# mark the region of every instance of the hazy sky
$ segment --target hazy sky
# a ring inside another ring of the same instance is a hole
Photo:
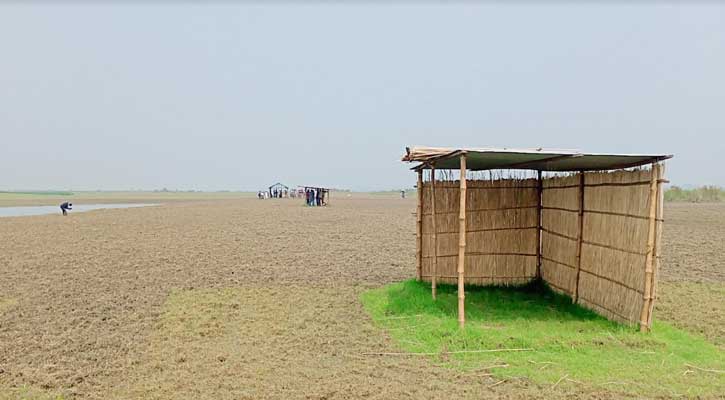
[[[666,173],[674,184],[725,184],[725,142],[725,5],[714,3],[685,6],[670,3],[643,2],[634,6],[556,2],[548,5],[463,2],[451,5],[422,2],[295,5],[285,2],[272,5],[219,3],[213,6],[168,2],[92,5],[88,1],[58,5],[39,1],[31,5],[0,3],[0,189],[109,189],[154,188],[254,190],[278,181],[294,184],[323,184],[360,190],[387,189],[414,185],[415,177],[399,159],[406,145],[538,147],[578,148],[586,151],[675,153]]]

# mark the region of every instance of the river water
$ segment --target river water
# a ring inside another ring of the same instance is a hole
[[[62,214],[59,205],[53,206],[26,206],[0,207],[0,217],[9,217],[28,216],[52,214]],[[146,203],[131,203],[123,204],[120,203],[116,204],[74,204],[68,212],[72,213],[103,209],[133,208],[137,207],[156,206],[160,204]]]

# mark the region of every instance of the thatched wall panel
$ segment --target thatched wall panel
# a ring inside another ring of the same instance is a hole
[[[500,210],[472,211],[467,211],[467,232],[476,231],[515,228],[532,228],[536,226],[537,222],[536,207],[529,208]],[[459,228],[458,211],[441,214],[436,210],[437,233],[457,233]],[[422,215],[422,234],[427,235],[432,234],[432,215]],[[551,210],[544,210],[548,212]]]
[[[526,230],[508,230],[494,231],[468,232],[466,236],[466,253],[489,253],[493,252],[500,253],[515,253],[535,255],[536,251],[536,229],[528,229]],[[456,235],[455,240],[452,244],[456,249],[455,255],[457,254],[458,242],[458,236]]]
[[[645,252],[649,226],[647,220],[615,215],[610,215],[586,213],[584,218],[583,237],[585,241],[599,244],[625,250],[632,252]]]
[[[641,182],[643,186],[648,187],[648,184],[651,178],[651,170],[642,168],[641,169],[629,170],[604,171],[600,172],[587,172],[586,183],[588,185],[605,184],[630,184],[634,182]]]
[[[547,259],[542,259],[542,263],[541,272],[542,278],[545,282],[549,283],[551,288],[560,293],[565,294],[570,296],[573,291],[574,283],[576,276],[575,270],[562,264],[556,263]]]
[[[577,238],[579,229],[578,214],[571,212],[558,210],[542,209],[542,228],[565,236]]]
[[[544,179],[542,183],[542,203],[543,207],[553,207],[573,210],[577,210],[579,205],[578,195],[579,189],[575,186],[579,184],[579,179],[578,175],[569,175],[571,176],[554,177]]]
[[[542,232],[542,257],[571,266],[576,266],[577,261],[576,257],[577,249],[577,241],[554,235],[547,232]]]
[[[508,255],[466,255],[466,284],[511,284],[524,282],[534,278],[536,271],[536,261],[535,257]],[[438,257],[438,268],[437,281],[442,282],[453,283],[457,282],[457,256]],[[432,274],[432,258],[426,258],[423,264],[423,279],[429,281]]]
[[[521,283],[533,278],[536,273],[536,260],[537,192],[535,179],[521,180],[489,180],[483,181],[471,180],[467,181],[466,216],[467,242],[465,266],[467,284],[504,284]],[[457,277],[458,232],[459,226],[458,218],[460,193],[459,182],[436,182],[437,270],[438,281],[454,283]],[[423,242],[423,257],[422,268],[424,280],[429,280],[432,273],[432,263],[433,245],[430,182],[424,182],[423,191],[428,194],[423,196],[423,216],[422,220]]]
[[[579,181],[578,175],[574,173],[571,174],[560,176],[547,177],[543,179],[542,186],[544,189],[551,188],[556,188],[567,187],[575,185],[578,185]]]
[[[537,212],[535,205],[530,208],[489,211],[467,211],[467,231],[474,231],[486,229],[523,228],[535,227],[537,224]],[[458,216],[455,215],[456,232],[458,228]]]
[[[633,323],[638,321],[643,303],[642,297],[641,293],[625,288],[615,283],[600,278],[585,272],[581,272],[579,284],[579,303],[598,312],[611,319],[625,323]]]
[[[607,248],[585,244],[582,244],[582,252],[581,269],[588,271],[605,279],[611,280],[633,289],[641,292],[644,285],[644,275],[645,255],[632,254]]]
[[[541,278],[548,283],[553,290],[566,295],[573,293],[576,276],[575,268],[576,264],[577,240],[570,240],[577,237],[579,233],[579,223],[577,211],[579,207],[579,175],[573,175],[545,178],[542,183],[542,208],[542,232],[541,236],[542,244]],[[563,210],[547,209],[548,207],[557,208]]]
[[[521,188],[503,189],[499,188],[493,189],[488,189],[484,187],[467,187],[466,210],[476,210],[494,208],[536,206],[537,202],[537,188],[531,188],[519,189]]]
[[[645,185],[640,185],[636,186],[606,186],[586,187],[585,191],[586,211],[599,211],[632,215],[639,216],[646,218],[649,211],[647,201],[649,194],[649,186]]]
[[[650,170],[637,170],[633,171],[597,172],[584,174],[584,213],[582,228],[581,269],[579,283],[579,303],[608,317],[622,322],[633,323],[638,321],[643,302],[642,295],[644,284],[644,254],[648,233],[648,222],[646,218],[648,211]],[[578,213],[545,209],[549,207],[579,210],[579,175],[574,175],[545,179],[543,185],[542,203],[545,208],[542,212],[542,276],[555,290],[571,294],[576,286],[577,244],[576,238],[580,235]],[[568,188],[546,189],[546,187],[573,186]]]
[[[542,204],[544,208],[550,207],[571,210],[578,210],[579,203],[578,196],[578,188],[552,189],[548,189],[544,188],[542,192]]]

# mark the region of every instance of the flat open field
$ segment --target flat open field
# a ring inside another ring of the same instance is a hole
[[[541,388],[522,379],[498,384],[494,378],[456,372],[423,358],[385,358],[365,356],[365,352],[397,351],[390,338],[374,326],[359,301],[361,291],[415,276],[414,199],[354,194],[350,197],[338,196],[328,208],[306,208],[297,200],[257,200],[234,195],[187,198],[179,196],[159,207],[94,211],[84,213],[0,219],[0,398],[45,398],[59,393],[67,398],[97,399],[152,398],[238,399],[251,398],[561,398],[575,394],[587,398],[621,398],[616,389],[583,390],[574,385]],[[725,204],[667,204],[665,214],[663,269],[655,318],[669,320],[725,349]],[[42,204],[38,199],[0,199],[3,205]],[[139,201],[164,201],[150,194]]]

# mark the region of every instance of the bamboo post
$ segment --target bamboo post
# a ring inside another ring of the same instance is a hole
[[[417,238],[416,245],[417,279],[419,282],[422,278],[422,214],[423,194],[422,190],[423,186],[423,169],[418,170],[417,189],[417,207],[416,228],[416,232]]]
[[[431,282],[432,298],[436,301],[437,292],[436,294],[437,276],[437,249],[438,245],[437,238],[437,228],[436,201],[435,184],[436,180],[435,173],[435,168],[434,164],[431,168],[431,201],[432,223],[433,249],[432,259],[433,263]]]
[[[457,270],[458,274],[458,319],[460,328],[464,328],[465,322],[465,295],[464,282],[465,278],[464,274],[465,260],[466,236],[466,193],[467,189],[466,180],[466,154],[460,155],[460,194],[459,217],[459,239],[458,266]]]
[[[646,250],[643,302],[640,319],[640,331],[643,332],[649,331],[650,327],[648,322],[650,321],[649,316],[650,305],[652,301],[653,274],[654,270],[654,261],[656,234],[656,222],[658,189],[657,191],[658,182],[659,168],[658,164],[652,164],[651,173],[649,199],[649,226]]]
[[[584,192],[585,176],[584,172],[579,172],[578,209],[578,228],[577,243],[576,266],[576,270],[575,285],[573,293],[573,302],[577,304],[579,296],[579,288],[582,252],[584,218]]]
[[[664,176],[665,170],[664,164],[659,164],[658,178],[657,183],[657,199],[656,230],[654,251],[653,258],[654,256],[653,265],[654,269],[652,279],[652,292],[648,315],[647,325],[651,328],[654,303],[657,298],[658,284],[658,277],[660,269],[661,243],[662,231],[664,222],[663,207],[664,202],[663,195],[662,180]]]
[[[543,190],[542,175],[542,171],[538,169],[537,174],[537,219],[536,242],[537,247],[536,250],[536,277],[537,279],[541,278],[541,262],[542,242],[541,238],[542,220],[542,194]]]

